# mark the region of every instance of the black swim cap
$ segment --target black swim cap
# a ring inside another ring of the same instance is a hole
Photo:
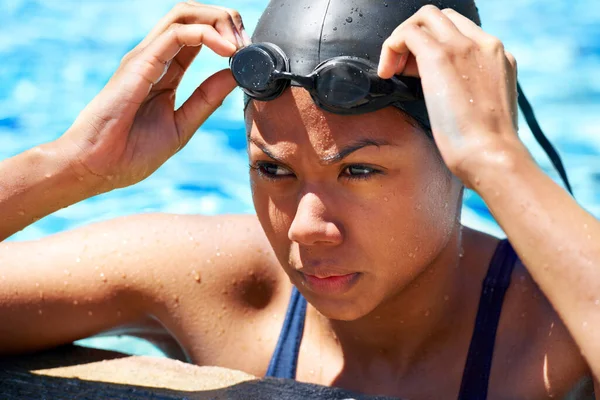
[[[424,5],[433,4],[441,9],[451,8],[480,25],[480,20],[478,11],[473,0],[271,0],[259,21],[252,38],[254,43],[267,42],[273,43],[280,47],[290,59],[291,72],[295,74],[308,75],[323,61],[339,56],[353,56],[367,59],[374,63],[378,64],[383,43],[399,25],[413,15]],[[417,121],[429,136],[431,128],[424,100],[393,104]],[[247,96],[246,105],[250,102]]]

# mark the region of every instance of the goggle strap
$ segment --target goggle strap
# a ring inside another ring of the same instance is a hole
[[[567,174],[559,154],[544,134],[536,118],[532,107],[524,93],[519,82],[517,82],[518,96],[518,103],[527,122],[529,127],[538,143],[539,143],[546,153],[563,181],[568,192],[573,196],[572,188],[569,181]]]

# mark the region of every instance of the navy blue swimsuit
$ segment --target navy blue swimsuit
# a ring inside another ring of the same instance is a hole
[[[495,339],[505,293],[510,284],[511,275],[517,256],[508,240],[502,240],[498,245],[489,267],[488,272],[483,284],[475,325],[464,371],[458,400],[483,400],[487,398],[488,383],[492,363]],[[265,376],[295,379],[298,355],[303,332],[307,302],[294,286],[282,330],[275,350]]]

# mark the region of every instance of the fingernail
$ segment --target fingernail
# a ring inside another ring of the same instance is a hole
[[[251,38],[248,34],[244,28],[242,28],[241,33],[244,43],[244,45],[249,45],[252,43],[252,39]]]
[[[394,74],[399,74],[404,71],[405,65],[405,59],[406,53],[402,53],[398,61],[398,63],[394,72]]]
[[[236,39],[238,47],[238,48],[242,48],[244,46],[244,42],[243,42],[242,38],[237,30],[234,31],[234,32]]]

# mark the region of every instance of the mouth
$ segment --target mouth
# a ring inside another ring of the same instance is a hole
[[[323,294],[336,295],[342,294],[350,290],[355,285],[361,274],[359,273],[342,274],[320,273],[309,274],[300,272],[303,278],[302,283],[315,293]]]

